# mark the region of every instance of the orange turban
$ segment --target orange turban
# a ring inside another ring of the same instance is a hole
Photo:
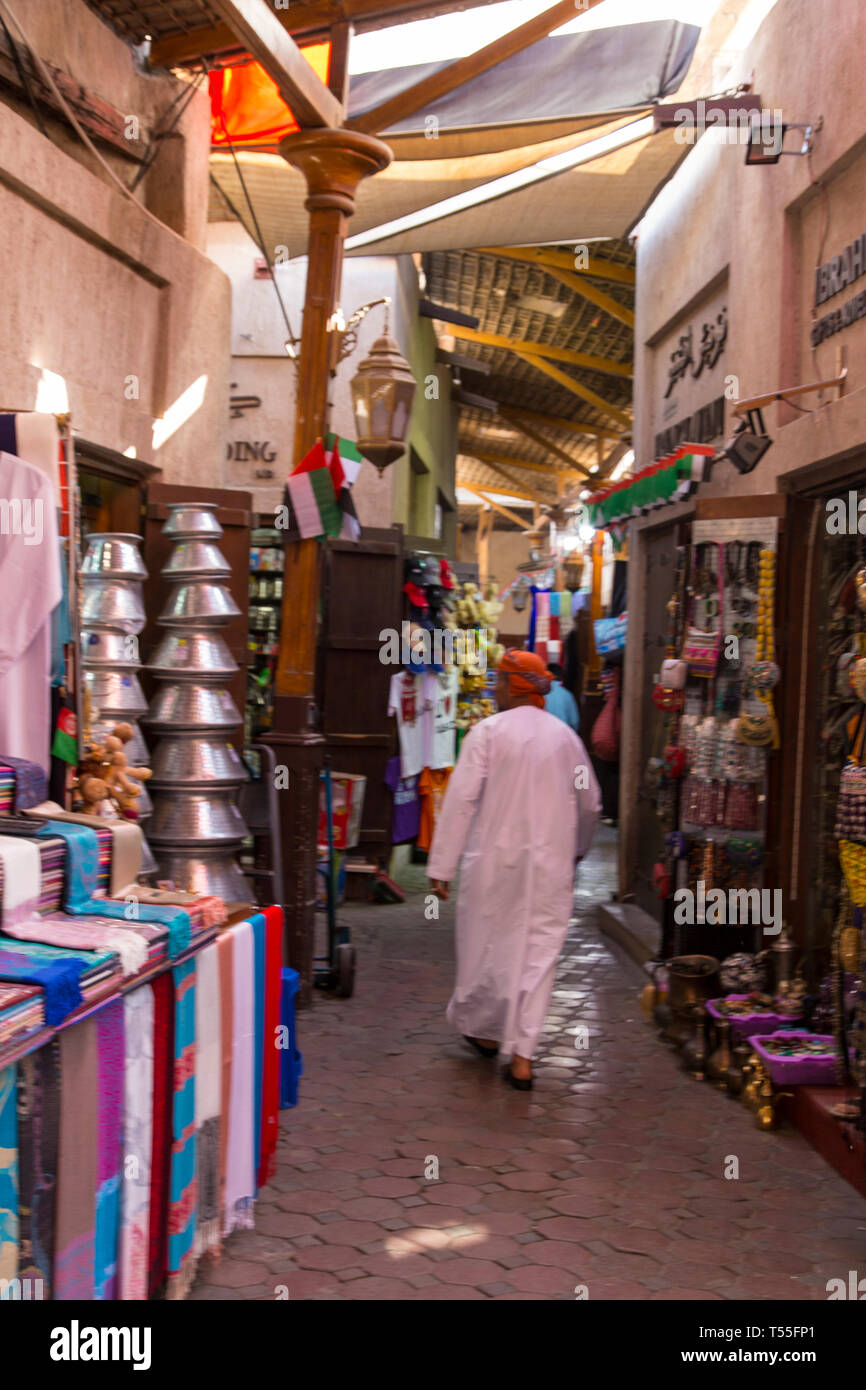
[[[508,675],[510,693],[515,696],[530,696],[530,702],[540,708],[544,707],[544,697],[549,691],[554,678],[544,665],[540,657],[534,653],[518,649],[508,649],[501,658],[497,669]]]

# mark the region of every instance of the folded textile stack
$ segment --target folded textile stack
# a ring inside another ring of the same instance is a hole
[[[45,1019],[44,999],[42,991],[38,986],[10,984],[0,981],[0,1047],[4,1046],[13,1039],[44,1027]]]
[[[44,993],[45,1021],[50,1026],[57,1026],[84,1003],[106,992],[106,986],[113,982],[119,987],[122,977],[119,955],[113,951],[82,951],[56,947],[38,942],[16,940],[4,935],[0,940],[0,983],[38,985]]]
[[[12,812],[13,804],[15,779],[13,769],[0,765],[0,814],[8,814]]]
[[[40,890],[36,906],[40,912],[58,911],[62,902],[63,876],[65,857],[65,846],[62,840],[53,838],[31,841],[37,845],[41,862]],[[3,923],[4,879],[4,864],[0,856],[0,931]],[[0,835],[6,835],[11,833],[20,834],[18,830],[12,832],[6,823],[0,821]]]
[[[61,908],[66,848],[62,839],[52,837],[33,839],[39,850],[41,862],[41,880],[37,906],[40,912],[57,911]],[[112,837],[109,830],[97,829],[96,833],[99,844],[98,857],[98,891],[107,891],[111,864]],[[0,835],[10,835],[32,837],[32,824],[0,819]],[[0,857],[0,931],[2,926],[4,875],[3,861]]]
[[[141,886],[137,886],[133,891],[140,902],[152,906],[180,906],[189,913],[191,922],[201,930],[223,925],[228,917],[225,901],[220,897],[212,896],[202,896],[193,892],[186,892]]]

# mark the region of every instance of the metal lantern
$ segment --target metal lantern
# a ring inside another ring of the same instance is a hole
[[[526,606],[530,589],[530,586],[524,575],[519,577],[516,585],[511,589],[511,599],[514,610],[521,613]]]
[[[396,342],[389,335],[387,331],[374,342],[369,355],[361,363],[351,385],[357,437],[356,444],[361,454],[375,465],[381,475],[385,468],[404,453],[412,405],[416,389],[415,379]]]

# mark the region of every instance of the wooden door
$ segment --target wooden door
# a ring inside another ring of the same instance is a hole
[[[380,662],[383,629],[400,630],[402,604],[403,540],[400,530],[364,528],[363,537],[357,544],[333,539],[325,544],[322,623],[317,686],[322,728],[333,771],[365,775],[367,782],[358,851],[386,865],[391,849],[392,798],[383,781],[387,763],[396,751],[394,721],[388,714],[389,683],[398,668]]]

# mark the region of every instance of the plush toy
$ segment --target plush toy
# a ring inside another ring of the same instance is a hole
[[[91,744],[79,770],[77,788],[85,813],[109,817],[121,817],[136,820],[135,801],[141,794],[139,783],[148,780],[153,774],[148,767],[128,767],[124,746],[134,735],[133,727],[126,722],[115,726],[113,733],[105,738],[102,744]]]

